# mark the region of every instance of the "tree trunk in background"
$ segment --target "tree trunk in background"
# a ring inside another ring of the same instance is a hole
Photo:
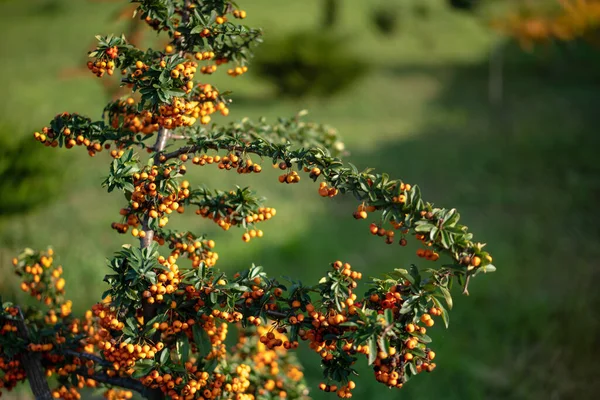
[[[323,26],[323,28],[328,29],[332,29],[336,23],[339,10],[339,0],[324,0]]]
[[[491,132],[499,132],[508,139],[512,138],[515,132],[510,111],[510,101],[506,101],[505,70],[505,62],[504,57],[505,45],[501,40],[497,40],[490,51],[489,60],[488,97],[490,107],[491,115],[489,128]]]
[[[503,50],[504,44],[498,40],[491,50],[489,58],[489,80],[488,85],[489,101],[492,106],[498,108],[502,106],[503,100],[503,84],[504,79],[503,74]]]

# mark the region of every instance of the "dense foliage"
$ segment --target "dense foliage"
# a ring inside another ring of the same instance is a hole
[[[61,175],[53,173],[47,166],[51,164],[55,170],[65,167],[58,157],[51,156],[42,148],[31,148],[29,138],[15,138],[15,128],[5,124],[0,123],[0,217],[9,216],[28,212],[47,202],[59,194],[63,180]],[[23,157],[23,154],[28,154],[28,157]]]
[[[344,147],[335,130],[328,126],[304,121],[302,113],[273,122],[244,120],[223,125],[211,124],[213,114],[229,115],[228,95],[210,84],[193,81],[198,74],[209,75],[225,64],[231,77],[245,74],[252,47],[261,41],[261,31],[231,21],[247,17],[245,12],[229,1],[140,0],[135,15],[170,38],[165,50],[139,50],[121,36],[100,36],[87,68],[99,77],[121,73],[121,81],[134,95],[111,102],[104,109],[103,120],[96,121],[64,111],[33,136],[47,147],[85,148],[90,156],[108,150],[113,158],[104,185],[108,191],[122,193],[126,202],[112,228],[121,234],[129,233],[140,242],[123,246],[107,263],[112,272],[104,278],[109,287],[100,301],[81,317],[73,317],[65,291],[66,283],[51,251],[26,250],[13,260],[15,271],[22,279],[21,289],[40,301],[39,307],[23,309],[11,303],[3,303],[0,318],[0,388],[10,389],[28,378],[37,398],[77,399],[83,387],[105,387],[107,399],[131,398],[133,390],[150,399],[239,399],[306,398],[309,392],[292,351],[303,341],[322,358],[324,381],[319,388],[347,399],[357,384],[352,380],[355,361],[365,357],[378,381],[390,387],[402,387],[412,376],[435,369],[435,355],[427,332],[437,316],[448,326],[452,285],[459,285],[465,294],[474,275],[495,271],[491,257],[459,221],[457,210],[436,207],[422,199],[419,187],[371,170],[360,171],[339,159]],[[196,232],[168,229],[171,216],[194,210],[197,216],[211,220],[224,230],[240,228],[242,241],[249,242],[264,235],[261,227],[278,213],[247,187],[219,190],[193,185],[184,178],[189,164],[235,171],[240,174],[261,173],[264,164],[280,169],[279,183],[294,184],[304,176],[319,183],[317,191],[323,197],[352,194],[358,202],[353,218],[371,220],[370,233],[390,245],[405,246],[410,239],[423,244],[417,253],[430,267],[398,268],[379,278],[370,278],[364,294],[356,291],[363,274],[341,260],[331,262],[320,281],[306,284],[291,278],[272,278],[257,265],[228,276],[215,268],[219,258],[214,240]],[[237,344],[229,349],[225,343],[229,329],[237,330]],[[50,392],[45,377],[56,377],[58,385]]]
[[[311,95],[323,98],[328,98],[342,91],[359,80],[367,70],[367,66],[361,58],[352,54],[344,44],[346,40],[331,33],[315,31],[300,31],[269,41],[261,46],[253,66],[258,76],[266,81],[274,83],[279,96],[299,97]]]
[[[583,39],[597,46],[599,42],[598,34],[600,26],[600,1],[596,0],[555,0],[557,1],[530,4],[526,3],[514,10],[505,17],[498,19],[494,24],[497,29],[519,41],[522,47],[529,49],[535,44],[548,43],[553,41],[564,42]]]

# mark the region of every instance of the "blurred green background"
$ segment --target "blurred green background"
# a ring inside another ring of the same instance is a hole
[[[223,71],[205,80],[234,91],[230,118],[289,116],[301,109],[309,109],[309,119],[327,123],[338,128],[351,155],[346,158],[360,168],[373,167],[420,186],[425,199],[446,207],[457,207],[478,241],[487,242],[499,272],[475,278],[468,298],[457,292],[449,330],[437,326],[432,332],[438,367],[431,375],[420,376],[398,391],[391,391],[375,382],[364,362],[354,398],[409,399],[597,399],[600,338],[598,277],[600,217],[595,208],[600,197],[599,128],[600,81],[598,49],[574,41],[564,45],[543,45],[528,53],[493,32],[482,15],[452,9],[442,0],[372,2],[342,0],[333,31],[343,36],[349,57],[367,64],[366,73],[338,94],[289,99],[278,96],[275,87],[251,73],[232,80]],[[65,271],[68,291],[79,313],[97,301],[104,289],[105,259],[133,237],[116,235],[110,228],[124,202],[117,193],[108,194],[99,186],[108,166],[107,153],[89,159],[85,151],[50,150],[35,143],[31,135],[61,111],[79,112],[98,119],[108,96],[98,78],[77,72],[96,34],[123,31],[125,22],[114,22],[114,16],[126,3],[64,0],[6,0],[0,3],[0,88],[0,145],[0,188],[0,293],[3,298],[25,301],[11,273],[10,259],[20,248],[53,246]],[[220,256],[219,267],[229,272],[248,267],[253,262],[264,266],[270,274],[295,276],[315,283],[333,259],[342,259],[366,275],[376,276],[385,271],[419,261],[413,251],[385,245],[368,234],[368,221],[356,222],[351,215],[356,206],[352,198],[320,199],[316,186],[305,180],[293,186],[277,184],[275,171],[251,177],[192,166],[191,180],[226,190],[236,184],[253,186],[279,212],[264,228],[265,238],[244,244],[238,231],[223,232],[193,215],[180,223],[214,236]],[[248,13],[247,24],[264,27],[266,43],[301,30],[322,29],[323,0],[285,1],[254,0],[238,2]],[[389,34],[383,36],[371,19],[374,7],[383,4],[401,16]],[[321,376],[317,357],[307,351],[300,352],[315,399],[326,398],[316,388]],[[490,65],[497,70],[500,63],[494,54],[502,54],[502,95],[490,95]],[[18,207],[28,201],[37,208]]]

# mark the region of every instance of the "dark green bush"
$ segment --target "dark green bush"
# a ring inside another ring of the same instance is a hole
[[[389,36],[397,30],[399,21],[399,17],[397,11],[388,7],[383,6],[375,8],[372,12],[372,17],[373,21],[379,32]]]
[[[368,70],[365,62],[350,53],[343,44],[350,41],[321,31],[295,32],[280,39],[267,42],[259,48],[253,68],[260,77],[275,84],[280,95],[297,98],[311,95],[323,97],[328,97],[340,92],[358,80]]]
[[[474,9],[480,2],[480,0],[448,0],[450,6],[456,9],[469,11]]]
[[[4,124],[0,123],[0,217],[27,212],[59,195],[62,178],[65,174],[57,162],[56,158],[41,146],[35,148],[30,145],[32,138],[28,136],[15,139],[16,134],[15,130]]]

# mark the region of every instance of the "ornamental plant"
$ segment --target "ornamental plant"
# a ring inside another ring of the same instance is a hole
[[[534,7],[525,5],[516,11],[493,23],[495,28],[510,37],[516,39],[523,48],[529,50],[533,49],[534,45],[556,42],[567,42],[582,39],[595,46],[598,46],[598,31],[600,27],[600,0],[557,0],[549,5],[545,4]]]
[[[99,77],[121,74],[121,83],[133,92],[132,96],[108,103],[100,121],[65,112],[58,115],[34,137],[47,147],[85,148],[91,157],[104,150],[113,157],[104,185],[108,191],[124,195],[124,205],[111,228],[136,240],[123,246],[107,263],[111,271],[103,280],[109,285],[101,300],[82,316],[73,316],[65,282],[52,250],[25,250],[12,261],[23,290],[40,302],[36,307],[25,308],[3,302],[0,317],[0,389],[9,390],[27,379],[37,399],[79,399],[82,387],[103,388],[107,399],[129,399],[135,391],[147,399],[307,399],[308,390],[293,350],[303,345],[320,354],[324,374],[319,389],[349,399],[355,386],[355,363],[363,360],[372,366],[375,379],[386,386],[400,388],[413,376],[436,369],[436,356],[427,332],[439,317],[447,326],[451,285],[460,285],[465,294],[473,277],[494,270],[491,257],[459,221],[457,210],[436,207],[422,199],[419,187],[368,169],[362,171],[338,158],[343,147],[335,131],[324,125],[305,122],[301,114],[274,122],[242,120],[224,125],[210,124],[213,113],[228,114],[230,103],[226,93],[206,82],[210,74],[225,64],[231,77],[245,74],[252,47],[261,41],[261,31],[233,22],[247,15],[231,1],[137,0],[136,16],[170,40],[165,50],[140,50],[120,36],[98,36],[98,47],[90,53],[89,70]],[[417,253],[427,265],[398,268],[381,277],[367,279],[367,286],[359,292],[358,283],[364,275],[339,259],[324,267],[322,280],[308,283],[268,276],[258,265],[229,276],[217,270],[218,255],[214,241],[198,232],[169,229],[169,221],[179,214],[193,212],[250,243],[268,233],[268,221],[278,213],[248,188],[212,189],[185,180],[187,168],[216,168],[244,174],[260,174],[265,164],[281,169],[280,184],[294,184],[303,178],[318,182],[317,193],[325,198],[351,194],[358,201],[352,217],[371,221],[369,232],[387,245],[405,246],[409,239],[422,244]],[[234,346],[224,344],[229,330],[238,332]]]

